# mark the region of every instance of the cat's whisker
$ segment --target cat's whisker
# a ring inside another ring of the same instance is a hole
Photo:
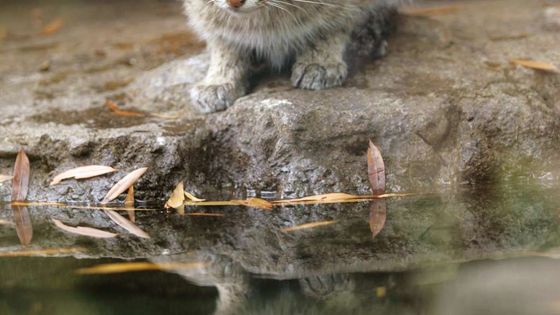
[[[277,3],[271,1],[267,3],[269,4],[268,5],[272,7],[276,8],[283,11],[287,13],[295,20],[297,20],[297,19],[293,14],[293,13],[289,11],[289,10]]]
[[[290,6],[298,9],[305,13],[307,13],[307,10],[306,10],[300,6],[297,5],[292,3],[280,0],[270,0],[268,1],[277,4]]]
[[[333,7],[339,7],[341,6],[333,3],[328,3],[319,1],[305,0],[291,0],[295,2],[296,2],[312,4],[319,5],[321,5]]]

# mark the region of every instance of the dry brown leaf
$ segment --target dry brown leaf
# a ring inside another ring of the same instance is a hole
[[[148,169],[145,167],[136,170],[130,173],[123,178],[113,186],[104,198],[100,204],[105,204],[113,200],[135,183],[146,171]]]
[[[554,65],[549,63],[538,61],[523,59],[513,59],[509,61],[513,64],[519,65],[533,70],[542,71],[552,73],[560,73],[560,69]]]
[[[148,234],[133,223],[122,216],[120,215],[116,212],[112,210],[104,210],[107,215],[116,223],[120,226],[122,227],[132,234],[142,238],[151,238]]]
[[[354,195],[343,193],[329,193],[331,194],[326,194],[311,196],[300,198],[295,199],[277,200],[273,201],[272,204],[280,205],[285,204],[294,204],[327,203],[336,203],[348,201],[361,201],[370,199],[372,197],[366,196]]]
[[[454,13],[462,9],[462,5],[452,4],[450,5],[445,5],[429,7],[407,6],[401,8],[399,11],[400,14],[410,16],[429,17],[434,16]]]
[[[26,198],[28,190],[29,179],[30,173],[30,165],[29,160],[23,149],[20,149],[17,155],[16,160],[14,167],[12,182],[12,188],[11,201],[24,201]]]
[[[84,179],[98,176],[117,171],[115,169],[109,166],[95,165],[90,165],[88,166],[79,167],[72,169],[68,170],[55,176],[49,185],[55,185],[59,183],[63,180],[71,178],[80,179]]]
[[[192,194],[188,192],[185,191],[184,193],[185,197],[194,202],[202,202],[206,200],[207,199],[201,199],[196,197]]]
[[[368,176],[372,189],[374,195],[382,195],[385,191],[385,167],[383,159],[381,154],[378,148],[369,140],[369,147],[367,153]]]
[[[16,229],[17,235],[20,241],[20,244],[26,246],[30,244],[32,239],[33,233],[32,223],[29,214],[27,207],[21,206],[12,206],[13,216]]]
[[[125,207],[134,209],[135,205],[134,191],[134,187],[133,185],[129,187],[125,201]],[[131,222],[135,223],[135,210],[127,210],[128,215]]]
[[[181,270],[188,270],[202,268],[206,265],[200,262],[184,263],[162,263],[140,262],[126,262],[122,263],[103,264],[87,268],[78,269],[77,273],[82,275],[91,274],[109,274],[129,272],[147,271],[156,270],[170,271]]]
[[[315,228],[317,227],[329,225],[336,223],[336,221],[332,220],[334,221],[326,221],[314,222],[295,226],[281,229],[281,231],[286,232],[296,231],[298,230]]]
[[[23,257],[46,256],[51,256],[72,254],[85,252],[85,249],[80,247],[72,247],[68,248],[57,248],[37,249],[27,250],[5,251],[0,251],[0,257]]]
[[[372,234],[372,238],[375,238],[381,231],[384,227],[386,221],[387,213],[386,208],[386,204],[385,200],[375,200],[371,203],[370,207],[369,222],[370,230]]]
[[[0,183],[1,183],[5,181],[12,180],[13,178],[13,176],[9,175],[4,175],[0,174]]]
[[[184,186],[183,181],[182,181],[177,184],[170,197],[167,201],[165,205],[165,208],[172,208],[177,209],[182,206],[184,205],[185,195],[184,190]]]
[[[43,28],[40,33],[42,35],[51,35],[61,30],[64,25],[64,20],[61,18],[56,18],[50,22],[46,25]]]
[[[57,227],[67,232],[80,235],[92,237],[97,238],[112,238],[117,236],[117,234],[101,230],[94,228],[78,226],[77,227],[73,227],[66,225],[60,221],[55,219],[51,219]]]
[[[111,112],[118,116],[131,117],[145,117],[146,113],[135,111],[124,110],[120,108],[118,104],[113,101],[109,99],[107,99],[105,105]]]

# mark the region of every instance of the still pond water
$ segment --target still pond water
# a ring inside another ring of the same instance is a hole
[[[0,314],[311,314],[560,314],[560,249],[560,231],[559,227],[560,191],[557,187],[531,185],[524,181],[495,188],[469,189],[447,194],[432,194],[392,199],[371,204],[317,205],[278,208],[270,212],[254,209],[230,207],[208,208],[203,211],[224,216],[180,216],[175,213],[162,211],[137,212],[137,223],[153,237],[146,241],[132,236],[105,218],[102,211],[44,206],[28,208],[33,228],[33,239],[27,248],[20,247],[10,205],[1,205],[0,248],[3,254],[20,250],[62,249],[79,248],[80,252],[74,255],[51,253],[38,257],[0,257]],[[149,262],[164,266],[165,271],[143,271],[108,274],[77,274],[77,270],[97,265],[124,261]],[[54,227],[49,218],[57,218],[69,224],[92,226],[120,233],[116,239],[100,240],[69,234]],[[334,221],[328,225],[288,232],[281,230],[287,227],[322,221]]]

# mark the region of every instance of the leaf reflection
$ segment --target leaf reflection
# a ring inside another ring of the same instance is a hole
[[[380,200],[375,200],[371,202],[370,207],[369,221],[370,229],[372,233],[372,238],[375,238],[381,231],[384,227],[386,220],[387,213],[386,208],[386,201],[382,199],[378,199]]]

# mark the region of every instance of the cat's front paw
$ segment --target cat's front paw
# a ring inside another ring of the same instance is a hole
[[[294,87],[303,88],[301,89],[318,90],[325,89],[342,85],[348,74],[347,65],[342,62],[331,64],[307,63],[296,63],[293,67],[291,80]]]
[[[236,99],[244,95],[245,91],[243,87],[236,84],[228,83],[224,84],[220,84],[212,85],[200,84],[193,87],[190,93],[193,104],[201,113],[211,113],[224,110],[233,105]]]

